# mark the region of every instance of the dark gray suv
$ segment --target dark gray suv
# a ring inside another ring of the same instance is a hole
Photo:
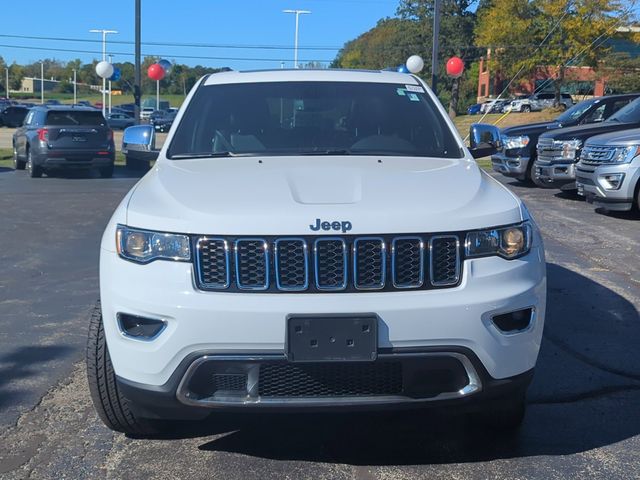
[[[97,168],[101,177],[108,178],[113,175],[115,155],[115,149],[112,131],[101,112],[91,108],[71,106],[39,106],[31,109],[27,115],[22,126],[13,134],[13,152],[15,169],[20,170],[26,167],[31,177],[39,177],[48,171],[62,169]]]

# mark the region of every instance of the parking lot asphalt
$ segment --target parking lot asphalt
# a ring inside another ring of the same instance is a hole
[[[155,439],[135,439],[111,432],[100,423],[90,403],[82,360],[89,312],[98,298],[97,267],[99,237],[113,209],[136,180],[119,168],[114,179],[73,177],[29,179],[24,172],[0,170],[0,403],[0,478],[287,478],[342,479],[535,478],[546,479],[587,478],[640,478],[640,213],[602,215],[574,196],[528,187],[509,180],[503,182],[524,199],[543,230],[547,252],[549,289],[547,322],[538,366],[528,399],[529,407],[522,430],[514,437],[503,437],[465,424],[461,418],[433,412],[369,413],[330,415],[323,414],[213,415],[209,422],[177,427],[172,435]]]

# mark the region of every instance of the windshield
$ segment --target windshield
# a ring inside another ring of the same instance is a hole
[[[180,122],[168,150],[168,158],[183,158],[240,154],[251,155],[347,154],[370,155],[409,155],[460,158],[462,153],[451,131],[427,94],[418,86],[354,82],[265,82],[204,86],[197,90]]]
[[[566,123],[577,119],[581,116],[595,103],[601,101],[598,99],[591,99],[580,102],[568,109],[556,118],[556,122],[557,121],[561,123]]]
[[[640,97],[627,105],[611,116],[607,121],[611,121],[625,123],[635,123],[640,122]]]
[[[105,125],[106,122],[100,111],[70,111],[51,111],[47,113],[46,124],[56,126],[76,126],[81,125],[85,126]]]

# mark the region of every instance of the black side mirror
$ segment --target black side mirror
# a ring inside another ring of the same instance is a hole
[[[490,156],[498,152],[501,147],[501,138],[500,131],[496,126],[485,124],[472,124],[470,128],[470,152],[474,158],[480,158]]]

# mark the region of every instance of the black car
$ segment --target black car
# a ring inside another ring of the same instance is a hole
[[[113,112],[107,115],[107,119],[109,126],[113,129],[124,129],[129,127],[135,125],[135,119],[132,117],[124,113],[111,111]]]
[[[111,177],[114,171],[115,149],[112,131],[101,112],[92,108],[67,106],[39,106],[31,109],[25,119],[23,126],[17,129],[13,136],[14,162],[16,170],[27,169],[31,177],[38,177],[50,170],[76,168],[97,168],[103,178]]]
[[[576,165],[580,159],[582,147],[588,138],[607,133],[632,129],[640,128],[640,97],[636,99],[614,114],[606,120],[596,124],[582,125],[551,131],[540,135],[537,145],[536,159],[534,163],[534,173],[537,184],[544,186],[567,190],[576,188],[575,181],[575,173]]]
[[[29,110],[29,107],[20,105],[11,105],[4,108],[0,113],[0,124],[9,127],[13,128],[18,127],[22,124]]]
[[[508,127],[502,130],[502,147],[500,151],[491,157],[494,170],[506,176],[516,178],[523,181],[533,180],[533,167],[536,157],[536,146],[540,135],[549,131],[577,125],[591,124],[601,122],[640,96],[640,94],[626,94],[624,95],[614,95],[595,98],[578,103],[561,114],[554,121]]]

